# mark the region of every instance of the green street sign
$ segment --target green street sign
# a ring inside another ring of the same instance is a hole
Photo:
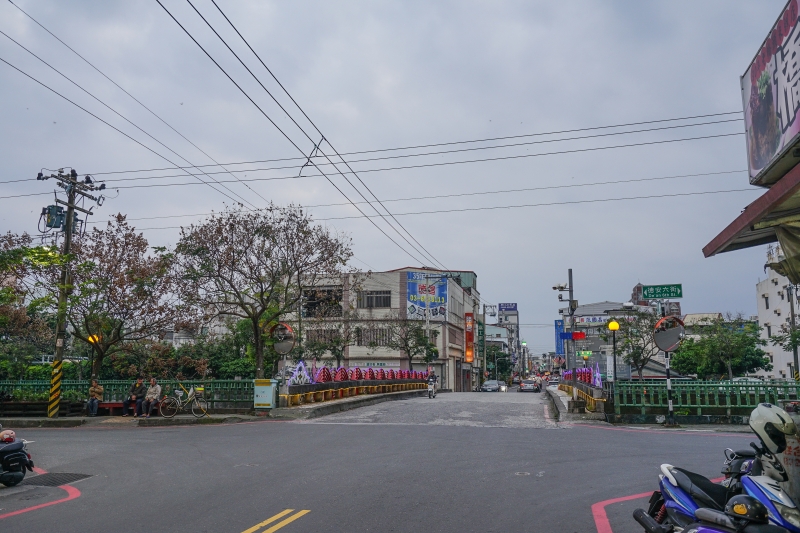
[[[486,367],[489,369],[493,369],[495,365],[492,363],[487,363]]]
[[[668,284],[666,285],[661,285],[643,286],[642,290],[643,300],[670,298],[683,298],[682,284]]]
[[[591,357],[593,352],[591,351],[576,351],[576,353],[577,357],[582,358],[585,356],[586,357]]]

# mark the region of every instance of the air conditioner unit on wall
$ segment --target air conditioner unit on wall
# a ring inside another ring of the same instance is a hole
[[[781,310],[779,309],[775,309],[774,311],[774,315],[775,314],[779,316],[781,315]]]

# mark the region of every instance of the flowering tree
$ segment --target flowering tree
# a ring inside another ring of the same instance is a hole
[[[352,255],[350,238],[313,223],[312,219],[298,207],[285,208],[272,205],[260,211],[239,211],[229,210],[213,215],[201,223],[181,229],[181,238],[175,251],[183,272],[182,293],[203,311],[207,317],[230,316],[248,320],[253,333],[257,378],[264,378],[264,348],[268,325],[287,313],[297,309],[304,287],[315,286],[326,280],[341,280],[345,274],[346,265]]]

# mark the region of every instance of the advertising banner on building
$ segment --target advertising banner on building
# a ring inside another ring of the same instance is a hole
[[[446,276],[428,277],[432,275],[421,272],[407,272],[407,315],[409,319],[415,319],[424,320],[427,312],[431,321],[441,321],[447,318],[447,280]]]
[[[474,353],[473,349],[474,339],[474,318],[473,313],[465,313],[465,362],[472,363],[474,359]]]
[[[564,355],[564,341],[561,335],[564,331],[564,320],[555,320],[555,350],[557,355]]]
[[[785,149],[791,145],[800,132],[800,62],[800,28],[798,24],[798,0],[790,0],[770,32],[741,80],[750,179],[750,183],[757,183],[761,172]]]
[[[517,312],[517,303],[499,303],[498,305],[498,309],[501,313],[506,312]]]

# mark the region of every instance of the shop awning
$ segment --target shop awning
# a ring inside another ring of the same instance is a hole
[[[777,242],[783,229],[800,225],[800,164],[793,168],[764,194],[746,207],[741,214],[709,243],[703,249],[704,256],[709,257],[721,253],[769,243]]]

